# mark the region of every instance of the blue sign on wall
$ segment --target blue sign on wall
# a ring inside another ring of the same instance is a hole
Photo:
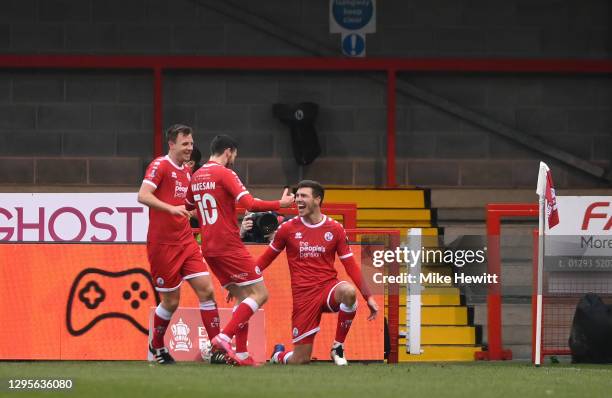
[[[374,12],[374,7],[371,0],[332,0],[332,14],[334,19],[339,26],[347,30],[358,30],[364,28],[372,19]]]
[[[344,54],[348,56],[358,57],[363,55],[365,50],[365,38],[359,34],[354,33],[347,35],[343,38],[342,43],[342,49]]]
[[[330,33],[341,33],[341,48],[343,55],[351,57],[366,57],[366,34],[376,32],[376,0],[329,0],[329,11]]]

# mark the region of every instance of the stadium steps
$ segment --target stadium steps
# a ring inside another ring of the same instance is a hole
[[[442,305],[436,305],[432,306],[422,305],[421,316],[421,320],[422,326],[431,325],[443,326],[470,325],[470,316],[473,321],[473,310],[469,307],[461,305],[454,306]],[[400,325],[406,325],[406,313],[404,305],[400,305],[400,313],[399,315]]]
[[[325,191],[325,201],[330,202],[357,203],[357,228],[380,229],[399,229],[403,238],[410,227],[422,227],[424,235],[437,235],[441,232],[435,225],[435,212],[430,207],[429,191],[421,189],[382,189],[360,188],[330,188]]]
[[[477,328],[476,326],[440,326],[426,325],[421,327],[421,341],[422,345],[474,345],[481,342],[481,328]],[[400,328],[400,333],[405,333],[407,329],[405,328]]]
[[[411,223],[410,226],[403,226],[391,225],[391,223],[388,225],[383,225],[386,223],[358,223],[358,227],[376,230],[386,230],[391,229],[398,230],[402,238],[406,237],[409,229],[414,227],[418,227],[422,229],[422,235],[427,236],[437,236],[442,234],[441,229],[436,227],[430,227],[427,222],[424,222],[419,225],[416,223]],[[342,220],[334,217],[336,219],[340,222]]]
[[[422,345],[421,349],[422,353],[419,355],[409,355],[404,348],[405,346],[405,339],[400,339],[399,356],[399,362],[419,362],[448,361],[474,361],[474,357],[475,353],[481,351],[481,347],[476,345]]]
[[[421,209],[428,208],[429,198],[429,192],[422,189],[397,189],[339,188],[328,188],[325,193],[325,201],[332,202],[357,203],[359,208],[406,208]]]
[[[423,355],[410,355],[405,353],[401,347],[405,344],[405,338],[400,338],[400,361],[474,361],[474,352],[481,351],[482,337],[482,328],[474,323],[474,311],[473,307],[465,305],[465,297],[458,288],[437,286],[426,288],[421,296],[422,303],[421,312],[421,342]],[[400,334],[404,336],[407,329],[406,324],[406,305],[400,305],[399,314]],[[406,290],[403,286],[400,290],[400,303],[406,303]]]
[[[425,285],[425,290],[421,296],[422,302],[421,326],[423,355],[409,356],[400,348],[400,361],[474,361],[474,352],[480,351],[481,334],[480,328],[473,325],[474,312],[472,308],[465,306],[465,298],[458,289],[451,284],[445,285],[436,284],[432,286]],[[428,190],[416,189],[331,188],[326,190],[325,200],[329,202],[357,203],[357,228],[378,229],[395,229],[400,231],[401,240],[404,240],[409,229],[413,227],[422,228],[422,234],[426,236],[437,236],[442,234],[442,229],[437,227],[437,211],[431,208],[430,194]],[[446,265],[430,264],[423,264],[421,272],[435,272],[445,276],[451,276],[453,272],[452,268]],[[404,304],[400,308],[400,332],[406,332],[406,308]],[[406,303],[406,289],[404,285],[400,290],[400,303]],[[405,337],[399,343],[405,345]]]
[[[459,289],[455,287],[432,287],[423,291],[421,298],[422,305],[429,306],[459,306],[465,304],[465,296],[461,294]],[[399,290],[400,300],[401,304],[406,302],[406,286],[401,286]],[[387,304],[388,297],[385,295],[385,304]]]
[[[357,217],[362,223],[371,222],[371,223],[384,222],[394,225],[408,225],[414,222],[424,222],[431,223],[431,213],[430,209],[390,209],[382,208],[370,209],[358,208],[357,213]]]
[[[463,296],[459,295],[443,294],[436,294],[426,293],[421,295],[421,300],[423,305],[434,306],[445,306],[460,305],[464,304]]]
[[[423,294],[421,297],[422,305],[435,306],[458,306],[464,304],[462,296],[457,295],[439,294]],[[400,295],[400,302],[405,302],[406,300],[405,295]],[[385,305],[387,305],[388,301],[385,296]]]

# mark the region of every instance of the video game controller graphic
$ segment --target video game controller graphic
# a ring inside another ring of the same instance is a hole
[[[141,268],[134,268],[118,272],[112,272],[94,268],[87,268],[78,274],[71,287],[67,305],[66,322],[69,333],[75,337],[84,334],[100,321],[107,318],[120,318],[128,321],[144,334],[148,336],[148,326],[149,308],[159,304],[159,297],[155,290],[149,273]]]

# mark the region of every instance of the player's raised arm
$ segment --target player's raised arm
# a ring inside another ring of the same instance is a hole
[[[271,201],[267,201],[256,198],[254,198],[244,186],[235,172],[228,170],[223,179],[223,183],[226,188],[236,199],[239,204],[247,210],[252,212],[263,211],[273,211],[282,208],[290,207],[294,201],[294,195],[289,193],[289,189],[286,187],[280,200]]]
[[[253,198],[250,194],[243,195],[240,199],[239,203],[249,211],[264,211],[277,210],[280,208],[286,208],[291,206],[294,202],[294,195],[289,193],[289,189],[285,188],[282,195],[281,199],[277,201],[265,201],[257,198]]]

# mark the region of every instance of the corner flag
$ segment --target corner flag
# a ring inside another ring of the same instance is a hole
[[[559,218],[556,200],[556,195],[550,169],[544,162],[540,162],[540,166],[536,193],[541,197],[545,197],[546,201],[546,205],[545,210],[549,229],[552,228],[559,223]]]

